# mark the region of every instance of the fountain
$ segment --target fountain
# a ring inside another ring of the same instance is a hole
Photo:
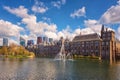
[[[61,47],[60,51],[55,58],[55,60],[61,60],[65,61],[67,60],[65,59],[70,60],[71,53],[66,53],[65,50],[64,43],[65,41],[62,37],[61,39]],[[72,59],[71,58],[71,60],[72,60]]]

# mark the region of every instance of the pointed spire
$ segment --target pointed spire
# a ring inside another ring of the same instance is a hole
[[[101,32],[104,32],[104,25],[102,25]]]

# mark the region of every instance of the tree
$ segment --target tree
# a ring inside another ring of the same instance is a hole
[[[6,56],[8,55],[8,51],[6,46],[3,46],[1,51],[3,55],[7,55]]]

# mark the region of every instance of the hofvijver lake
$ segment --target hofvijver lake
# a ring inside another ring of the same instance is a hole
[[[62,61],[52,59],[42,58],[35,58],[33,59],[24,59],[20,60],[16,59],[0,59],[0,80],[120,80],[120,64],[119,62],[112,64],[107,63],[109,62],[101,62],[97,60],[90,60],[84,59],[76,60],[70,61],[72,60]]]

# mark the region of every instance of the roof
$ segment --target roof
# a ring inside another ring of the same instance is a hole
[[[72,42],[83,41],[89,41],[98,40],[102,40],[98,34],[96,33],[92,33],[94,34],[81,35],[75,36],[75,37]]]

